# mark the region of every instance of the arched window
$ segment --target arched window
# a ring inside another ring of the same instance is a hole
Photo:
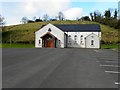
[[[68,40],[68,44],[71,44],[71,35],[67,36],[69,37]]]
[[[39,45],[41,42],[41,40],[39,40]]]
[[[80,36],[80,40],[81,42],[79,43],[83,44],[83,35]]]
[[[94,40],[91,40],[91,45],[94,45]]]
[[[77,39],[77,35],[75,35],[74,38],[75,42]]]
[[[68,36],[71,37],[71,35]]]
[[[59,40],[58,39],[59,47],[61,46],[61,41]]]
[[[74,37],[75,45],[77,42],[77,35],[75,35]]]

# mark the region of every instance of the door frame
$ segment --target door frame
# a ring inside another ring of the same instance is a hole
[[[49,36],[51,37],[51,40],[53,40],[53,47],[51,48],[56,48],[56,42],[57,38],[49,32],[48,32],[41,37],[42,39],[42,47],[49,48],[51,47],[47,47],[47,36]],[[50,37],[48,37],[48,38],[49,38]]]

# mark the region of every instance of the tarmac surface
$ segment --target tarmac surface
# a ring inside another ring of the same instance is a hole
[[[118,64],[118,53],[117,51],[102,49],[81,49],[75,48],[55,49],[45,49],[47,48],[39,49],[40,48],[34,49],[16,49],[12,48],[14,49],[3,49],[2,52],[2,76],[3,74],[2,81],[2,87],[5,88],[118,88],[119,83],[118,78],[118,73],[119,75],[118,69],[119,65]],[[113,65],[112,67],[109,65]],[[112,62],[109,61],[111,60]]]

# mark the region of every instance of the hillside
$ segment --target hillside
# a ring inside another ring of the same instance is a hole
[[[3,39],[2,37],[3,44],[4,43],[10,42],[10,38],[11,36],[11,41],[14,43],[34,43],[35,35],[35,33],[34,32],[40,29],[42,25],[44,25],[48,23],[57,24],[98,24],[98,23],[90,21],[51,21],[49,22],[39,22],[33,23],[23,24],[11,26],[4,27],[3,31],[2,32],[3,34],[2,35]],[[118,29],[110,28],[109,26],[103,25],[100,24],[102,32],[102,42],[107,43],[118,43]]]

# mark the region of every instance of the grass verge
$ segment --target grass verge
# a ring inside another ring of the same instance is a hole
[[[34,48],[34,44],[15,44],[3,43],[4,44],[0,44],[0,48]]]
[[[4,44],[0,44],[0,48],[35,48],[34,44],[15,44],[3,43]],[[103,49],[118,49],[118,44],[102,44],[101,47]]]
[[[102,44],[101,47],[103,49],[118,49],[118,44]]]

